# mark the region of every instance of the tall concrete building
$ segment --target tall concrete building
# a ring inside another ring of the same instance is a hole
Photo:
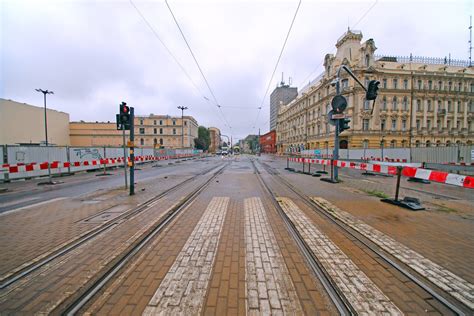
[[[277,117],[279,110],[282,105],[286,105],[296,98],[298,94],[297,87],[291,87],[282,80],[280,83],[270,95],[270,131],[276,129]]]
[[[474,140],[474,68],[467,61],[428,57],[375,55],[376,46],[373,38],[363,42],[361,31],[348,30],[339,39],[336,44],[337,51],[335,55],[327,54],[324,61],[325,71],[308,85],[302,88],[299,96],[279,111],[277,125],[277,147],[279,152],[334,147],[334,127],[330,124],[327,114],[331,107],[331,101],[335,94],[335,89],[332,83],[341,65],[350,67],[359,80],[367,86],[369,80],[380,80],[379,93],[375,105],[365,100],[365,91],[345,72],[341,72],[341,90],[348,103],[345,113],[351,121],[349,130],[342,132],[339,139],[341,148],[420,147],[463,145],[471,145]]]

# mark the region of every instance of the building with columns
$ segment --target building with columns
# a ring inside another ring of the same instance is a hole
[[[297,151],[304,149],[332,148],[334,144],[334,127],[329,124],[327,113],[331,110],[331,101],[335,94],[334,80],[340,65],[347,65],[365,86],[371,79],[380,81],[378,97],[375,103],[365,100],[365,92],[345,71],[341,71],[341,91],[349,103],[345,112],[350,121],[350,129],[340,133],[340,148],[379,148],[382,142],[385,147],[449,146],[455,144],[472,144],[474,140],[474,67],[470,66],[469,62],[444,58],[379,56],[375,54],[376,48],[373,38],[361,43],[363,35],[360,31],[348,30],[336,42],[337,51],[335,55],[327,54],[324,63],[325,71],[301,90],[296,99],[280,109],[277,121],[277,152]]]

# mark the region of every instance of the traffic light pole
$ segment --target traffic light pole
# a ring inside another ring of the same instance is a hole
[[[131,144],[130,151],[130,191],[129,195],[134,195],[134,164],[135,166],[134,157],[135,157],[134,152],[134,107],[130,107],[130,140]]]
[[[127,158],[127,150],[126,145],[125,132],[125,128],[122,129],[123,135],[123,143],[124,167],[125,185],[125,189],[129,188],[128,187],[127,180],[127,163],[128,165]]]

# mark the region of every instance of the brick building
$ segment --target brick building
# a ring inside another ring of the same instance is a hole
[[[259,141],[262,154],[263,153],[276,153],[276,132],[277,131],[273,130],[261,136],[260,137]]]

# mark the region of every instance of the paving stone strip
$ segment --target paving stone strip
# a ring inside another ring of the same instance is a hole
[[[215,258],[222,229],[229,202],[229,197],[214,197],[201,218],[158,288],[143,313],[145,315],[153,315],[157,314],[166,315],[175,314],[184,315],[199,314],[203,305]]]
[[[403,314],[365,274],[324,234],[318,229],[315,225],[295,203],[290,198],[279,197],[278,202],[286,214],[293,223],[302,237],[339,289],[344,295],[354,309],[359,314],[382,314],[401,315]]]
[[[420,254],[395,240],[346,212],[340,209],[325,199],[318,197],[311,197],[312,200],[326,211],[332,216],[340,220],[354,229],[395,257],[447,292],[451,295],[474,310],[474,285],[441,266],[426,258]]]
[[[246,267],[246,292],[247,296],[246,300],[247,310],[250,314],[302,314],[303,312],[295,288],[272,230],[263,205],[261,199],[257,197],[244,199],[245,221]]]

